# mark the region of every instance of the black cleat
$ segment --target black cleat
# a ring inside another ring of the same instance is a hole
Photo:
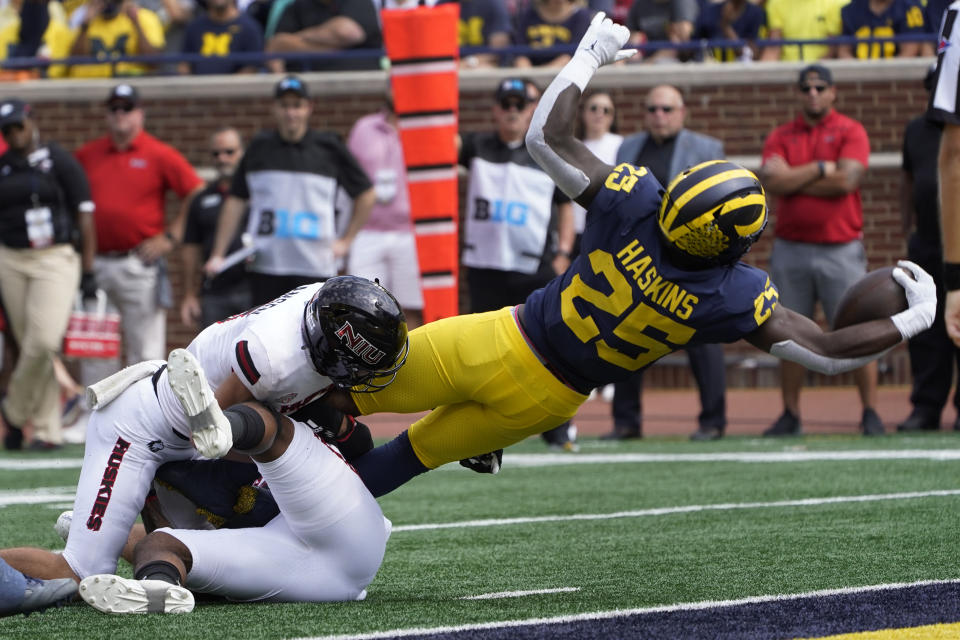
[[[499,449],[495,451],[466,459],[460,460],[460,465],[478,473],[497,474],[499,471],[502,463],[503,449]]]
[[[799,418],[789,410],[785,409],[783,413],[768,429],[763,432],[764,437],[794,436],[801,434],[801,424]]]

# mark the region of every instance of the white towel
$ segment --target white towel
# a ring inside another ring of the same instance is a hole
[[[128,387],[142,379],[154,375],[166,362],[162,360],[151,360],[142,362],[129,366],[86,388],[86,398],[87,406],[94,410],[98,410],[111,402],[123,392]]]

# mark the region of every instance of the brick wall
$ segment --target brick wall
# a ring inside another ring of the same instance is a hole
[[[652,85],[674,83],[685,93],[689,112],[688,127],[723,139],[728,154],[754,163],[769,130],[795,115],[797,98],[794,82],[800,66],[786,63],[758,65],[683,65],[633,66],[602,70],[591,85],[612,90],[619,112],[621,133],[629,134],[640,128],[643,95]],[[862,190],[865,210],[865,240],[871,269],[894,261],[905,254],[905,239],[900,230],[898,205],[899,161],[902,131],[908,120],[923,111],[927,97],[920,83],[929,60],[895,60],[874,64],[840,61],[831,63],[838,86],[838,109],[862,122],[868,128],[873,152],[882,154],[868,173]],[[196,167],[208,165],[206,139],[211,129],[224,124],[236,125],[247,136],[270,124],[272,76],[211,78],[148,78],[135,80],[144,98],[149,132],[181,150]],[[4,95],[16,95],[33,102],[42,133],[71,149],[104,132],[102,102],[112,83],[105,81],[30,82],[7,85]],[[355,118],[378,108],[386,76],[378,71],[352,74],[307,74],[306,78],[316,99],[313,126],[347,133]],[[461,75],[461,130],[490,128],[489,107],[493,87],[508,71],[468,71]],[[753,349],[735,344],[726,349],[731,362],[730,385],[775,385],[775,370],[766,356],[743,362],[744,355],[757,356]],[[673,356],[647,376],[652,385],[677,386],[691,384],[683,356]],[[885,358],[883,383],[903,383],[909,379],[905,349],[900,347]],[[170,347],[184,345],[193,332],[181,325],[175,312],[168,319]],[[768,232],[747,258],[762,268],[768,260],[772,234]],[[533,70],[529,75],[543,87],[553,75],[550,71]],[[849,376],[826,380],[813,376],[813,382],[850,383]],[[174,263],[174,286],[179,296],[180,274]]]

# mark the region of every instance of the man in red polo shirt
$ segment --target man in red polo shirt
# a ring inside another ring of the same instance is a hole
[[[120,311],[125,364],[130,364],[145,360],[166,358],[166,308],[172,304],[166,269],[166,257],[181,239],[186,210],[192,196],[203,188],[204,184],[184,157],[178,151],[143,131],[144,115],[137,90],[129,84],[119,84],[111,90],[105,105],[108,133],[85,144],[75,153],[87,175],[96,209],[95,222],[98,252],[93,266],[97,285],[107,293],[108,301]],[[119,369],[119,362],[87,360],[82,365],[82,383],[89,384]],[[176,217],[167,225],[165,213],[165,195],[170,189],[182,199]]]
[[[769,271],[780,293],[780,305],[813,318],[815,303],[819,301],[827,318],[831,321],[843,292],[866,273],[866,258],[862,240],[863,215],[859,188],[868,163],[869,141],[864,127],[856,121],[839,113],[833,107],[837,94],[829,69],[815,63],[802,69],[797,82],[802,111],[796,119],[775,129],[765,141],[760,178],[766,191],[775,197],[775,237]],[[800,434],[799,396],[806,370],[796,363],[780,361],[784,412],[763,435],[768,437]],[[874,409],[876,397],[877,366],[875,361],[854,372],[863,408],[861,427],[865,435],[881,435],[885,427]]]

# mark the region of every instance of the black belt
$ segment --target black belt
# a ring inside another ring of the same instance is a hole
[[[115,258],[123,258],[128,257],[136,253],[136,249],[129,249],[131,250],[119,251],[109,251],[99,252],[96,254],[98,257]]]
[[[155,373],[152,377],[152,382],[155,394],[159,400],[158,393],[158,383],[161,376],[167,365],[165,362]]]
[[[159,403],[158,388],[159,380],[163,372],[168,367],[165,362],[153,375],[151,380],[153,385],[154,391]],[[191,439],[187,436],[182,434],[171,426],[171,429],[175,436],[185,441],[189,441]]]
[[[522,304],[517,306],[514,314],[523,338],[531,350],[544,367],[556,378],[567,387],[583,395],[589,395],[592,390],[583,391],[564,377],[560,371],[541,354],[537,351],[535,347],[528,337],[524,319],[525,306]]]

